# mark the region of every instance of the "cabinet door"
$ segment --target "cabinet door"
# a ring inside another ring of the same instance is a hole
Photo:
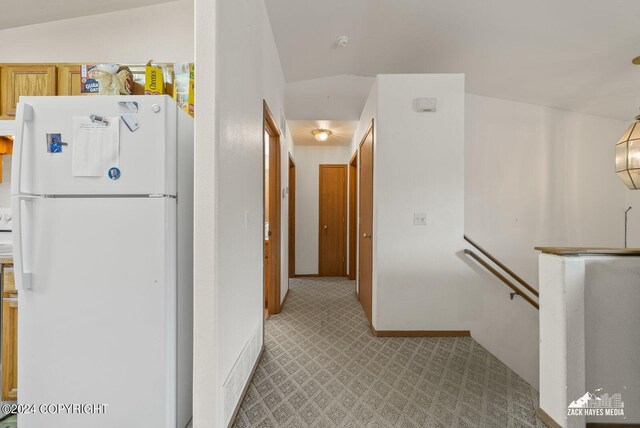
[[[81,93],[81,65],[75,64],[60,64],[58,67],[58,72],[57,95],[64,96],[89,95]]]
[[[17,328],[18,312],[17,297],[9,297],[5,294],[2,300],[2,372],[1,374],[2,378],[1,397],[3,401],[13,401],[17,400]]]
[[[15,119],[16,107],[20,96],[47,96],[56,95],[56,65],[36,65],[5,65],[0,68],[0,118],[7,119]]]

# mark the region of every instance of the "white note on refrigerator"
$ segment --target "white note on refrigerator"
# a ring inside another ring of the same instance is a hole
[[[119,166],[119,117],[101,117],[94,115],[90,116],[73,116],[72,167],[72,176],[85,177],[106,176],[110,168]]]

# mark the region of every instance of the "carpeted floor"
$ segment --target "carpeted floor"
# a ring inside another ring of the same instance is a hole
[[[471,338],[376,338],[371,333],[364,313],[354,294],[354,282],[339,278],[292,279],[287,300],[282,313],[269,319],[265,327],[265,351],[235,422],[236,427],[536,427],[537,391]]]
[[[16,428],[17,426],[17,417],[16,415],[12,415],[4,418],[0,421],[0,428]]]

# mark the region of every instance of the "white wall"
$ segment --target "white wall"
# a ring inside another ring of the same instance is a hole
[[[374,145],[374,225],[373,326],[379,330],[406,330],[417,329],[423,311],[443,311],[437,289],[432,289],[429,296],[423,296],[425,277],[431,277],[431,282],[447,284],[452,263],[459,263],[454,255],[460,248],[463,225],[464,190],[463,186],[464,114],[464,75],[380,75],[377,82],[378,102],[378,120]],[[437,97],[439,101],[438,113],[415,113],[412,109],[412,99],[421,96]],[[427,227],[413,225],[413,212],[427,212]],[[446,328],[433,325],[430,329],[437,330]],[[443,323],[453,329],[444,316]],[[454,290],[449,287],[446,294]]]
[[[151,59],[160,62],[189,62],[194,60],[194,38],[193,23],[194,0],[181,0],[173,2],[109,13],[0,30],[0,38],[3,42],[0,52],[0,62],[74,62],[83,63],[104,62],[127,63],[144,63]]]
[[[586,390],[599,395],[598,388],[603,388],[602,392],[616,393],[620,392],[625,405],[625,417],[587,417],[588,422],[631,424],[640,424],[640,370],[638,370],[638,357],[640,353],[640,312],[637,307],[640,300],[640,259],[636,257],[585,257],[584,303],[585,307],[585,338]],[[570,368],[573,362],[569,361]]]
[[[640,191],[633,191],[627,190],[625,194],[626,198],[625,203],[625,211],[628,207],[632,207],[632,210],[628,212],[628,247],[633,248],[640,248]]]
[[[225,427],[237,403],[262,345],[263,308],[263,120],[262,99],[266,100],[277,121],[283,104],[284,79],[264,3],[251,0],[219,0],[196,3],[196,65],[199,75],[199,93],[211,94],[200,98],[196,119],[196,163],[195,274],[196,278],[195,301],[195,392],[194,427]],[[287,238],[288,210],[282,209],[283,241],[282,289],[286,293],[287,273]],[[287,141],[282,150],[282,187],[288,186]],[[206,104],[204,114],[200,103]],[[286,198],[281,205],[287,207]]]
[[[466,98],[465,181],[465,233],[533,285],[537,287],[538,269],[536,246],[623,246],[624,230],[625,186],[614,173],[614,146],[626,127],[624,122],[615,120],[527,104],[468,94]],[[636,224],[640,233],[640,203]]]
[[[348,164],[353,154],[350,146],[321,147],[317,146],[296,146],[296,153],[296,274],[317,274],[318,270],[319,230],[319,164]]]

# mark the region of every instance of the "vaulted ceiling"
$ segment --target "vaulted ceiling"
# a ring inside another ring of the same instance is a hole
[[[640,67],[632,65],[631,60],[640,54],[640,0],[481,0],[265,0],[287,82],[287,117],[298,119],[357,119],[353,113],[364,105],[372,77],[384,73],[466,73],[466,92],[626,120],[633,119],[640,106]],[[344,34],[351,39],[346,47],[338,47],[335,40]]]

